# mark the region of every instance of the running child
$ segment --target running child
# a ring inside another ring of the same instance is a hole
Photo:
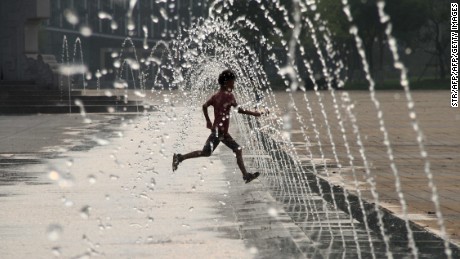
[[[231,107],[237,107],[238,105],[232,92],[234,88],[234,82],[237,76],[230,70],[225,70],[219,75],[218,82],[220,86],[220,90],[213,95],[204,103],[202,107],[206,122],[206,127],[211,130],[211,132],[202,150],[195,151],[185,154],[174,154],[173,157],[172,167],[173,171],[177,170],[178,165],[185,160],[200,157],[209,157],[216,148],[221,141],[236,154],[237,164],[243,175],[243,180],[248,183],[255,179],[260,175],[259,172],[252,174],[247,172],[245,168],[242,156],[242,150],[238,143],[234,140],[228,132],[229,127]],[[264,112],[256,112],[242,109],[239,106],[238,113],[254,116],[261,116]],[[214,111],[214,121],[212,124],[208,114],[208,107],[213,105]]]

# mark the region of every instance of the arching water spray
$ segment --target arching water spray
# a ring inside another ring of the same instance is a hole
[[[418,258],[418,252],[415,243],[413,235],[409,222],[407,212],[407,206],[402,189],[398,172],[394,159],[393,151],[391,146],[383,117],[383,113],[380,108],[380,103],[376,97],[375,88],[375,83],[370,73],[369,66],[363,46],[362,40],[358,34],[358,29],[354,24],[350,28],[350,33],[354,36],[359,55],[360,55],[364,70],[366,74],[366,78],[369,83],[369,90],[372,101],[377,110],[377,115],[381,131],[384,137],[384,144],[387,149],[387,154],[389,158],[392,171],[395,178],[395,186],[398,193],[399,200],[402,207],[405,224],[407,231],[407,237],[409,241],[409,246],[414,257]],[[349,22],[353,24],[354,20],[351,14],[350,7],[347,0],[342,0],[343,10],[346,15]],[[391,256],[389,249],[387,249],[387,256]]]
[[[407,69],[401,61],[399,57],[396,40],[392,34],[392,28],[391,19],[384,9],[385,7],[385,0],[378,0],[377,4],[380,22],[386,26],[385,33],[387,38],[394,62],[394,67],[400,71],[400,83],[404,90],[407,102],[407,106],[409,110],[409,115],[419,148],[421,158],[424,160],[424,172],[428,180],[428,185],[431,189],[431,199],[435,206],[437,220],[441,236],[444,241],[444,245],[445,253],[449,259],[452,258],[452,251],[450,249],[440,205],[437,189],[433,179],[433,175],[430,169],[430,163],[428,159],[428,155],[423,142],[423,133],[419,125],[415,109],[415,105],[410,89],[407,73]]]

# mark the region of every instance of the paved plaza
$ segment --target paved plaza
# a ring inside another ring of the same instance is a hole
[[[320,173],[325,178],[340,185],[345,179],[345,187],[353,193],[357,193],[348,155],[343,136],[345,135],[353,158],[359,189],[366,200],[372,201],[371,189],[366,180],[364,163],[357,142],[357,136],[354,132],[343,99],[344,94],[348,95],[355,114],[362,142],[365,148],[365,155],[369,164],[371,173],[374,177],[381,205],[400,217],[403,217],[394,177],[384,141],[384,135],[379,129],[378,112],[367,91],[353,91],[345,92],[337,91],[336,98],[346,134],[342,134],[339,122],[335,113],[333,99],[328,92],[320,92],[327,116],[339,162],[343,167],[339,176],[331,140],[327,133],[327,126],[315,92],[306,92],[311,105],[313,117],[320,135],[320,140],[329,170],[329,177],[323,169]],[[459,171],[460,151],[460,138],[458,130],[460,126],[460,113],[458,109],[450,107],[450,94],[445,91],[412,91],[418,123],[424,135],[423,143],[428,154],[428,160],[437,190],[442,212],[449,237],[458,244],[460,243],[460,176]],[[400,178],[402,191],[408,206],[408,218],[435,233],[439,233],[431,191],[428,185],[428,179],[424,172],[425,163],[421,156],[416,134],[411,123],[405,95],[403,91],[377,91],[376,96],[380,103],[384,121],[393,153],[395,163]],[[294,95],[295,102],[308,127],[306,132],[311,143],[309,147],[316,156],[317,164],[322,164],[319,147],[313,127],[310,121],[312,116],[307,111],[307,106],[303,95]],[[299,133],[300,128],[293,114],[293,142],[305,160],[309,161],[307,149],[303,135]],[[277,93],[278,103],[289,103],[289,95]]]
[[[185,161],[174,174],[171,170],[171,157],[174,152],[184,152],[200,149],[207,135],[200,107],[183,107],[172,95],[167,101],[174,104],[145,114],[88,114],[86,124],[80,115],[54,115],[2,116],[0,134],[0,211],[0,253],[2,258],[87,258],[92,257],[113,258],[355,258],[359,254],[364,258],[385,258],[385,246],[377,234],[367,234],[362,225],[314,194],[289,193],[285,190],[303,190],[290,167],[280,177],[289,181],[277,179],[266,170],[258,180],[244,185],[233,154],[222,144],[212,157]],[[458,111],[448,106],[448,92],[414,91],[417,115],[425,137],[425,142],[448,233],[452,241],[458,243],[460,213],[459,176],[456,164],[460,157],[456,151],[460,146],[460,140],[457,136],[460,117]],[[438,232],[430,190],[408,115],[403,92],[378,92],[402,184],[403,193],[408,205],[409,218],[434,233]],[[350,92],[372,173],[375,177],[381,205],[402,218],[395,186],[373,106],[367,92]],[[328,92],[321,92],[335,143],[338,159],[344,166],[340,173],[345,180],[345,188],[352,193],[356,193],[342,136]],[[318,172],[323,178],[342,186],[331,145],[314,92],[308,92],[330,177],[323,171]],[[363,176],[363,165],[350,124],[345,120],[346,133],[357,170],[359,187],[365,199],[371,202],[373,198]],[[306,169],[321,160],[319,146],[311,142],[310,147],[315,155],[309,164],[304,140],[294,119],[292,138]],[[254,151],[244,150],[245,160],[249,171],[258,170]],[[406,246],[395,246],[391,251],[396,259],[410,255]],[[238,142],[244,143],[244,136],[232,125],[232,133]],[[288,95],[277,93],[277,103],[289,103]],[[305,109],[303,95],[295,95],[296,105]],[[420,258],[438,258],[439,249],[431,254],[420,253]],[[317,213],[312,219],[307,209],[313,206]],[[314,140],[313,129],[309,127],[306,134]],[[304,121],[309,122],[309,114],[303,113]]]

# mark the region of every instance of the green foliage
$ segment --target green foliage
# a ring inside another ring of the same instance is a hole
[[[393,25],[393,32],[396,38],[407,45],[411,47],[416,47],[415,44],[417,44],[418,36],[420,29],[427,23],[429,14],[430,14],[429,2],[434,2],[431,0],[405,0],[403,1],[387,1],[386,7],[386,11],[390,14]]]
[[[387,37],[385,33],[388,21],[382,23],[378,11],[378,4],[381,0],[348,0],[353,21],[352,25],[348,20],[341,0],[321,0],[316,2],[317,11],[312,5],[308,6],[308,10],[303,10],[302,17],[308,17],[316,30],[318,40],[323,41],[324,25],[332,34],[333,47],[337,53],[336,58],[342,59],[353,76],[353,69],[362,69],[356,49],[356,43],[354,38],[350,33],[350,26],[356,26],[363,45],[371,72],[378,78],[384,79],[385,55],[388,51]],[[418,51],[423,50],[438,57],[439,70],[441,77],[446,74],[444,64],[446,60],[445,55],[447,48],[448,36],[446,32],[449,13],[449,0],[385,0],[385,11],[390,17],[392,33],[396,38],[398,47],[402,49],[410,48]],[[228,14],[230,22],[238,20],[238,31],[253,45],[262,45],[265,40],[273,43],[273,47],[278,48],[282,47],[281,41],[289,42],[292,31],[288,24],[293,22],[293,2],[289,0],[282,0],[278,2],[270,0],[248,1],[235,0],[228,4],[224,13]],[[307,57],[314,63],[314,67],[320,67],[320,64],[316,64],[318,50],[313,44],[309,28],[305,20],[303,20],[299,41],[306,51]],[[286,13],[279,9],[278,3],[286,8]],[[282,33],[275,33],[275,28],[279,29]],[[248,21],[256,26],[248,26]],[[325,48],[325,44],[320,43],[321,48]],[[226,6],[222,2],[216,5]],[[275,26],[269,21],[274,20]]]
[[[340,41],[345,41],[350,38],[349,29],[349,24],[345,15],[343,12],[341,4],[337,4],[337,1],[329,0],[322,0],[318,5],[318,11],[322,14],[322,18],[324,18],[327,22],[328,28],[333,32],[335,37]]]
[[[392,33],[396,38],[400,47],[409,47],[413,49],[427,48],[428,47],[433,55],[437,55],[441,73],[441,78],[445,74],[443,64],[446,62],[444,57],[446,51],[448,39],[448,34],[442,31],[448,27],[445,25],[449,16],[449,1],[445,0],[387,0],[385,3],[385,12],[390,16],[392,25]],[[385,32],[387,24],[380,21],[377,4],[380,0],[349,0],[350,9],[353,17],[353,25],[357,26],[359,35],[362,39],[367,58],[372,72],[375,71],[374,59],[375,47],[379,48],[380,58],[380,65],[382,65],[383,59],[383,49],[387,48],[387,38]],[[346,45],[346,48],[353,49],[354,41],[349,33],[349,29],[351,25],[346,18],[341,1],[333,0],[323,0],[318,3],[318,8],[334,36],[334,41],[341,45]]]

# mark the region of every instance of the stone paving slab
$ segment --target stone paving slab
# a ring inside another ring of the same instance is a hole
[[[460,125],[460,114],[458,109],[451,108],[449,102],[449,93],[445,91],[412,91],[416,112],[420,127],[424,134],[424,142],[437,189],[448,235],[452,242],[460,244],[460,176],[458,168],[460,141],[458,129]],[[404,197],[408,205],[408,218],[435,233],[440,233],[436,219],[431,190],[428,186],[428,179],[424,172],[424,165],[410,120],[406,100],[403,91],[378,91],[376,97],[380,102],[386,127],[393,150],[395,161],[399,174]],[[354,111],[372,174],[375,178],[382,206],[402,217],[401,207],[395,185],[395,178],[392,173],[386,149],[383,143],[383,135],[379,128],[377,111],[367,91],[349,91],[349,96],[354,106]],[[330,172],[338,172],[331,142],[317,96],[312,91],[307,93],[313,113],[313,118],[307,110],[306,103],[302,94],[295,94],[294,99],[304,120],[309,128],[306,131],[312,145],[307,147],[299,129],[299,125],[293,117],[293,131],[292,138],[297,149],[303,157],[308,155],[307,148],[311,149],[319,164],[323,163],[320,158],[320,151],[310,119],[316,121],[323,150]],[[342,133],[334,109],[333,100],[330,94],[325,91],[320,94],[325,108],[339,161],[343,166],[341,174],[331,173],[328,177],[323,169],[320,173],[323,177],[339,185],[344,184],[349,191],[356,194],[355,185],[349,165],[350,161],[346,151]],[[351,152],[353,156],[359,188],[366,200],[373,200],[364,172],[364,164],[360,154],[356,136],[343,104],[342,96],[344,92],[338,91],[336,95]],[[287,94],[276,92],[277,103],[284,104],[290,102]]]

